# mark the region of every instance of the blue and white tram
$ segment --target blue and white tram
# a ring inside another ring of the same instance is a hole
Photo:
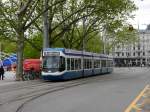
[[[45,80],[51,80],[53,81],[74,79],[77,78],[90,76],[97,75],[101,74],[110,73],[113,71],[113,59],[110,57],[105,55],[88,52],[86,52],[74,50],[62,48],[46,48],[43,50],[42,63],[42,78]]]

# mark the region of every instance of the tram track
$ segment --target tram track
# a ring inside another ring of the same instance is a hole
[[[91,78],[93,79],[87,78],[85,78],[85,79],[81,81],[79,78],[80,82],[78,81],[79,82],[70,83],[70,85],[67,84],[59,86],[56,88],[51,88],[51,89],[47,91],[43,91],[43,93],[37,95],[32,97],[28,100],[23,103],[17,108],[16,112],[22,112],[22,111],[26,104],[27,104],[32,101],[34,101],[34,100],[39,98],[45,95],[56,92],[67,89],[78,86],[89,83],[93,83],[94,81],[94,83],[98,81],[99,83],[99,79],[95,78]],[[121,78],[117,78],[113,79],[113,80],[117,80],[128,79],[127,77],[123,77]],[[112,81],[111,79],[107,79],[100,82],[108,81]],[[89,80],[86,79],[91,79]]]
[[[4,87],[6,88],[0,88],[4,90],[2,91],[0,91],[0,94],[10,92],[15,91],[19,89],[19,90],[23,89],[34,88],[34,87],[46,85],[46,83],[41,81],[37,82],[39,83],[32,83],[29,85],[30,84],[21,85],[20,87],[20,84],[16,84],[12,86],[11,86],[8,88]],[[53,84],[49,82],[47,85]],[[11,88],[11,89],[10,90],[10,88]]]
[[[83,85],[89,83],[95,83],[99,82],[112,81],[122,80],[134,78],[136,77],[132,76],[128,77],[124,75],[123,75],[119,77],[116,75],[120,75],[118,74],[113,74],[113,73],[110,75],[105,75],[93,77],[83,78],[75,80],[60,82],[54,83],[56,82],[42,82],[42,84],[38,84],[43,88],[36,89],[33,91],[28,92],[28,94],[24,93],[25,94],[21,94],[16,97],[12,99],[1,103],[0,106],[7,104],[10,104],[18,101],[22,101],[23,102],[19,104],[21,105],[16,107],[19,107],[15,109],[18,109],[14,112],[22,112],[22,110],[26,105],[27,104],[45,95],[59,91],[66,89],[70,89],[69,88],[78,86]],[[30,89],[35,88],[39,85],[34,84],[36,85],[31,86],[30,88],[26,87],[24,88]]]
[[[45,83],[32,85],[32,86],[19,87],[15,89],[10,89],[12,90],[0,92],[0,95],[5,94],[7,93],[5,92],[10,92],[18,90],[19,91],[21,91],[23,89],[31,90],[31,91],[26,93],[22,93],[18,95],[15,97],[13,97],[13,98],[0,103],[0,107],[2,105],[11,103],[16,101],[25,99],[33,97],[40,94],[43,94],[43,92],[48,92],[46,91],[52,90],[56,88],[56,89],[63,86],[72,84],[69,82],[65,82],[65,84],[63,83],[59,83],[58,81],[57,86],[55,82],[54,83],[50,82],[49,82],[46,84],[45,85],[46,81]]]
[[[70,84],[72,88],[72,85],[75,86],[79,84],[81,84],[81,83],[74,81],[76,82],[66,82],[62,84],[62,83],[58,85],[54,85],[57,83],[52,83],[44,85],[41,85],[42,88],[39,89],[35,88],[32,89],[36,89],[27,93],[22,93],[24,94],[16,95],[18,96],[10,100],[8,100],[2,103],[0,103],[0,105],[8,104],[13,102],[29,98],[33,98],[32,97],[40,95],[46,92],[46,93],[50,91],[54,91],[58,89],[59,91],[60,88],[69,87],[70,87]],[[40,87],[36,85],[35,87]],[[33,88],[29,87],[31,88],[26,88],[28,89]],[[23,89],[25,88],[20,88]]]
[[[77,86],[90,82],[85,79],[81,81],[79,78],[80,81],[76,81],[78,80],[71,82],[73,81],[66,82],[63,84],[58,85],[56,86],[52,86],[44,88],[42,88],[36,91],[27,94],[30,94],[28,95],[24,94],[24,95],[22,94],[17,97],[7,101],[0,103],[0,107],[6,105],[4,106],[11,105],[11,103],[14,103],[18,101],[22,101],[22,102],[21,106],[18,107],[16,112],[22,112],[20,111],[23,106],[29,102],[34,100],[38,98],[47,94],[55,92],[66,89]]]
[[[38,98],[48,94],[51,93],[56,92],[67,89],[78,86],[88,83],[90,81],[82,81],[80,82],[70,83],[70,85],[67,84],[59,86],[56,88],[52,88],[49,90],[45,91],[42,93],[35,96],[31,97],[32,98],[28,100],[23,103],[17,108],[16,112],[22,112],[23,107],[28,103]]]

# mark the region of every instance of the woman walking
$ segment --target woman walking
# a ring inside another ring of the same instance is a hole
[[[2,65],[0,68],[0,80],[3,80],[4,78],[4,69]]]

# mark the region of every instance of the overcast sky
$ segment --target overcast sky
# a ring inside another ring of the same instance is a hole
[[[148,24],[150,24],[150,0],[133,0],[139,9],[135,12],[136,16],[134,20],[130,20],[130,23],[136,28],[138,28],[138,24],[139,24],[139,28],[141,29],[145,29]]]

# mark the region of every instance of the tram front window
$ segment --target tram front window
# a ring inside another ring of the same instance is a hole
[[[58,56],[49,56],[47,57],[43,57],[43,68],[44,72],[45,70],[50,72],[54,72],[61,71],[65,70],[65,66],[61,66],[65,64],[65,60],[64,62],[65,58]]]

